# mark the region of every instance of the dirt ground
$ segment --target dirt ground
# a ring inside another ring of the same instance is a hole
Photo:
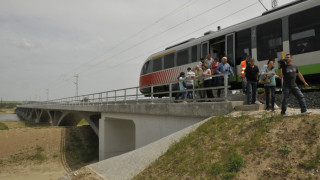
[[[0,108],[0,114],[13,114],[15,110],[15,108]]]
[[[25,179],[56,179],[67,173],[60,159],[61,155],[61,136],[63,128],[20,128],[16,129],[12,129],[0,131],[0,179],[12,180]]]
[[[26,124],[22,121],[8,121],[3,123],[7,125],[9,129],[7,130],[0,130],[0,180],[31,180],[38,179],[45,180],[58,179],[73,171],[74,171],[86,165],[96,162],[98,160],[97,141],[97,137],[89,126],[73,127],[62,127],[42,126],[26,127]]]

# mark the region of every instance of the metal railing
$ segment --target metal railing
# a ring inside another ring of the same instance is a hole
[[[85,105],[101,105],[124,104],[155,103],[175,103],[184,101],[189,102],[217,101],[227,101],[228,92],[228,88],[231,88],[228,84],[228,79],[229,73],[224,73],[222,74],[212,75],[211,78],[219,78],[224,77],[223,86],[219,86],[202,88],[196,88],[194,84],[192,89],[180,90],[176,90],[179,89],[178,81],[162,84],[140,87],[134,87],[102,92],[91,94],[77,96],[45,101],[29,104],[24,104],[17,107],[28,107],[46,105],[78,106]],[[199,98],[199,91],[213,90],[217,90],[219,89],[223,89],[223,98]],[[192,91],[193,97],[182,100],[177,100],[174,95],[178,93],[186,93]]]

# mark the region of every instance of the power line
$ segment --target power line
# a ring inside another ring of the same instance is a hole
[[[91,63],[91,61],[96,59],[115,49],[121,45],[136,37],[143,32],[157,24],[165,19],[170,16],[174,15],[184,9],[188,7],[192,4],[199,1],[196,0],[190,0],[185,3],[184,3],[160,18],[154,22],[146,26],[137,32],[124,39],[124,40],[120,42],[114,46],[108,49],[102,53],[92,58],[88,61],[87,62],[82,64],[76,68],[70,71],[75,71],[75,70],[80,68],[87,64]]]
[[[268,10],[262,2],[261,0],[258,0],[259,2],[263,7],[267,12]]]
[[[203,29],[216,23],[232,16],[257,4],[259,3],[257,2],[239,10],[224,17],[209,24],[187,34],[172,41],[171,42],[164,45],[160,46],[157,48],[151,50],[147,52],[148,54],[154,51],[155,50],[162,48],[164,46],[166,46],[172,44],[172,43],[188,36]],[[110,68],[114,68],[121,65],[125,63],[127,63],[141,57],[146,55],[146,53],[144,53],[140,55],[130,59],[125,62],[120,63],[113,66]],[[98,73],[102,71],[105,71],[105,69],[101,69],[103,70],[96,71],[92,73],[85,75],[88,76]],[[113,55],[113,57],[120,54],[121,53],[116,53],[118,54]],[[226,3],[232,0],[228,0],[228,1],[224,3]],[[200,16],[199,14],[195,16]],[[191,19],[195,17],[190,18]],[[123,53],[123,52],[124,51],[120,52]],[[201,12],[200,14],[202,14]],[[83,73],[82,71],[81,73]],[[221,7],[221,4],[220,5]]]
[[[257,2],[254,3],[249,5],[239,10],[224,17],[213,22],[198,29],[178,38],[174,40],[169,43],[163,45],[151,50],[146,53],[143,53],[143,54],[130,59],[124,62],[123,62],[109,68],[114,68],[126,63],[127,63],[141,57],[146,55],[148,53],[155,52],[153,51],[164,47],[165,46],[169,45],[181,39],[191,35],[192,34],[204,29],[214,24],[230,17],[247,9],[259,3]],[[85,76],[89,76],[93,74],[98,73],[105,70],[106,69],[102,69],[102,70],[97,71],[91,74],[83,75]]]
[[[169,28],[154,35],[133,45],[130,47],[115,54],[105,59],[107,60],[103,61],[102,61],[93,65],[94,66],[89,67],[84,70],[79,72],[79,74],[84,72],[90,69],[91,68],[106,62],[107,61],[117,56],[134,48],[154,38],[159,36],[164,33],[173,29],[191,20],[207,13],[221,6],[226,4],[233,0],[228,0],[220,4],[210,8],[201,13],[198,14],[190,18],[175,25]]]
[[[176,14],[186,8],[195,3],[200,2],[196,0],[190,0],[180,5],[168,13],[163,16],[152,23],[146,26],[137,32],[127,38],[111,48],[110,48],[104,52],[94,57],[89,59],[87,62],[82,64],[76,68],[73,68],[75,69],[69,71],[69,73],[66,73],[65,76],[67,76],[67,74],[71,74],[74,71],[80,68],[96,59],[97,59],[107,53],[123,44],[128,41],[132,39],[148,29],[162,21],[168,17],[169,17]],[[71,77],[66,81],[69,81],[73,78]],[[42,87],[41,89],[37,90],[38,91],[42,91]],[[56,80],[52,82],[56,82],[60,80]],[[54,83],[48,83],[48,85],[52,84]]]

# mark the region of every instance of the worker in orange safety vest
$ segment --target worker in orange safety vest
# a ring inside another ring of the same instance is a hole
[[[247,86],[246,82],[245,78],[246,80],[245,74],[245,70],[247,66],[250,61],[251,57],[249,56],[247,56],[245,60],[241,61],[240,68],[239,73],[240,71],[240,76],[242,79],[242,84],[243,94],[246,94],[247,89],[246,85]]]

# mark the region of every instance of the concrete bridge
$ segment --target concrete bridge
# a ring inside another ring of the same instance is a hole
[[[201,102],[195,97],[187,103],[173,103],[172,94],[178,92],[171,89],[164,93],[169,93],[169,98],[154,98],[157,92],[153,92],[153,87],[151,87],[150,97],[146,98],[144,94],[139,94],[138,87],[86,95],[43,102],[32,104],[21,105],[16,109],[16,113],[25,120],[37,123],[50,123],[55,126],[76,126],[81,119],[85,118],[99,138],[99,160],[103,160],[115,156],[137,149],[180,130],[185,128],[209,117],[217,115],[228,114],[238,105],[242,105],[244,101],[229,101],[235,96],[228,96],[227,83],[223,87],[213,87],[209,89],[224,88],[224,97],[213,99],[217,102]],[[200,89],[193,89],[194,93]],[[169,88],[173,87],[169,84]],[[199,90],[206,90],[207,88]]]

